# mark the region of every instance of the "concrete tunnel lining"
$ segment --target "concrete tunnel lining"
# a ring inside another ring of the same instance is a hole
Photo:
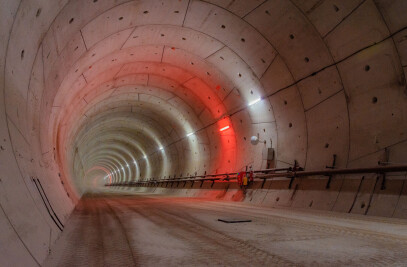
[[[275,158],[270,167],[289,167],[296,160],[305,170],[319,170],[331,165],[333,154],[337,155],[336,168],[377,166],[378,161],[406,164],[407,96],[406,92],[407,54],[406,50],[407,4],[402,0],[315,1],[221,1],[217,0],[145,1],[109,0],[69,1],[4,1],[0,3],[1,104],[4,108],[0,116],[0,182],[1,186],[0,203],[0,240],[10,240],[10,248],[0,248],[0,254],[26,265],[42,264],[60,232],[48,214],[32,179],[39,179],[53,208],[63,223],[67,220],[83,193],[103,185],[107,169],[111,174],[112,181],[141,181],[152,178],[209,173],[238,172],[250,164],[255,169],[267,168],[267,161],[263,159],[263,150],[269,146],[275,149]],[[373,175],[346,175],[335,178],[331,190],[324,191],[325,180],[317,178],[295,181],[296,195],[290,199],[294,190],[287,190],[284,182],[266,183],[267,190],[253,189],[250,198],[265,206],[306,208],[390,217],[407,218],[406,173],[396,173],[387,175],[387,188],[382,190],[377,185],[384,178]],[[249,138],[256,135],[267,143],[251,146]],[[186,195],[200,195],[195,191],[181,191]],[[230,125],[230,131],[218,132],[225,125]],[[258,98],[263,99],[251,107],[247,105]],[[156,193],[173,191],[161,188]],[[111,173],[123,167],[125,172]]]

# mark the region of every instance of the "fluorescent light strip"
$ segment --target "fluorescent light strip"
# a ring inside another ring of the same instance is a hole
[[[230,128],[229,124],[228,126],[226,126],[220,129],[221,132],[226,130]]]
[[[188,137],[194,134],[193,131],[192,133],[188,133],[187,136]]]
[[[257,103],[263,99],[259,98],[255,100],[250,102],[248,105],[249,106],[251,106]]]

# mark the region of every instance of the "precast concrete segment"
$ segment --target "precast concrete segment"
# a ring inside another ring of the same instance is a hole
[[[370,218],[354,215],[335,214],[323,212],[309,212],[279,209],[256,208],[241,204],[210,201],[202,199],[172,197],[141,194],[130,194],[123,196],[116,194],[95,194],[84,196],[74,212],[66,227],[66,231],[61,237],[45,263],[45,266],[86,266],[94,264],[114,266],[178,266],[182,265],[205,266],[211,265],[234,266],[240,265],[265,266],[354,265],[402,265],[406,261],[407,243],[407,234],[401,230],[407,228],[406,221],[386,219]],[[221,218],[252,220],[247,223],[226,224],[217,220]]]

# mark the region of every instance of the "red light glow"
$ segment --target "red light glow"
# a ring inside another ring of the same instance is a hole
[[[228,126],[226,126],[220,129],[221,132],[226,130],[230,128],[229,124]]]

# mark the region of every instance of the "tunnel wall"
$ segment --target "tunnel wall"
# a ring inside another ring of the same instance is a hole
[[[239,170],[252,163],[257,169],[265,166],[261,156],[262,146],[252,147],[249,136],[259,134],[261,139],[271,139],[276,150],[275,167],[289,167],[296,159],[305,170],[322,169],[332,164],[333,153],[337,155],[336,168],[376,166],[378,161],[405,163],[407,156],[406,130],[407,126],[406,72],[407,68],[407,32],[406,1],[377,0],[355,1],[236,1],[230,6],[221,1],[191,1],[189,8],[191,21],[185,20],[190,27],[224,41],[228,45],[207,60],[221,67],[232,84],[253,85],[252,81],[245,76],[260,80],[266,101],[262,109],[270,112],[255,114],[246,108],[230,117],[236,129],[236,146],[239,157],[233,167]],[[66,221],[80,194],[66,184],[69,180],[56,158],[54,129],[48,124],[55,114],[41,107],[47,106],[52,110],[58,109],[43,99],[52,101],[60,78],[80,55],[60,54],[61,69],[52,69],[48,62],[55,62],[57,54],[43,55],[51,35],[45,35],[50,28],[63,38],[62,42],[82,43],[77,31],[78,18],[70,28],[69,17],[73,12],[94,12],[83,17],[84,25],[109,6],[103,1],[103,8],[92,9],[90,1],[82,11],[78,1],[4,1],[0,2],[1,30],[0,61],[0,126],[1,143],[0,158],[0,239],[10,245],[0,247],[0,257],[5,265],[19,264],[29,266],[42,263],[54,241],[60,232],[48,211],[50,204],[62,222]],[[318,209],[392,217],[405,217],[407,207],[405,174],[387,175],[385,189],[381,187],[381,177],[368,175],[335,177],[329,190],[325,189],[326,179],[295,180],[292,189],[288,189],[287,181],[268,181],[262,189],[249,190],[245,197],[232,184],[227,191],[220,185],[216,190],[205,184],[203,189],[194,184],[192,189],[146,189],[146,192],[165,193],[192,196],[206,196],[217,199],[251,202],[261,205]],[[208,145],[215,156],[220,141],[210,135],[218,129],[214,127],[207,130]],[[238,98],[231,94],[229,98],[224,98],[225,106],[231,110],[240,104]],[[227,27],[242,26],[245,31],[235,29],[238,34],[227,36],[220,26],[223,22]],[[217,171],[219,157],[202,157],[212,165],[208,172]],[[92,44],[102,36],[94,35],[91,30],[84,35]],[[204,111],[199,118],[205,122],[213,122],[208,114]],[[122,24],[105,30],[113,33],[124,28]],[[243,86],[242,95],[250,95],[250,89]],[[99,25],[94,21],[87,29],[98,29]],[[178,55],[189,64],[190,55]],[[43,79],[45,73],[56,75],[47,80]],[[116,35],[111,35],[109,41],[121,39]],[[245,75],[243,79],[236,75],[240,70]],[[222,13],[219,19],[215,18],[214,12]],[[63,9],[62,18],[54,20]],[[211,14],[211,24],[204,19]],[[86,53],[86,48],[81,46],[79,52]],[[161,167],[158,158],[153,166]],[[264,62],[257,60],[265,53]],[[247,33],[243,42],[241,33]],[[49,90],[43,97],[44,87]],[[117,12],[127,10],[121,6]],[[63,29],[57,30],[57,22]],[[44,190],[39,189],[39,180]],[[177,151],[187,151],[182,147]]]
[[[0,26],[0,107],[0,134],[1,138],[0,155],[0,259],[0,266],[38,266],[43,262],[51,246],[61,232],[56,215],[63,225],[74,207],[74,201],[68,197],[58,176],[58,167],[53,160],[52,152],[43,154],[38,147],[39,121],[38,114],[25,114],[25,107],[27,98],[33,99],[27,93],[29,75],[24,75],[21,68],[15,68],[5,71],[5,65],[11,61],[19,62],[23,59],[21,54],[18,61],[13,56],[6,56],[8,47],[11,39],[24,35],[27,43],[33,43],[31,51],[25,50],[24,63],[31,69],[35,53],[29,54],[39,48],[35,43],[40,40],[41,34],[37,34],[36,29],[32,28],[27,32],[26,15],[16,19],[17,12],[23,13],[32,12],[33,7],[28,2],[21,6],[19,1],[0,1]],[[41,22],[35,22],[38,32],[44,31],[53,15],[48,18],[43,18]],[[9,88],[8,92],[14,92],[13,96],[8,95],[9,99],[15,99],[8,105],[10,111],[6,114],[5,95],[5,85]],[[31,86],[41,87],[36,80],[32,78]],[[23,128],[30,121],[32,129]],[[36,101],[40,101],[40,91],[35,97]],[[11,75],[16,77],[12,79],[4,77]],[[11,114],[10,105],[16,113]],[[14,28],[14,36],[10,35]],[[41,69],[34,66],[35,71]],[[26,62],[28,56],[30,63]]]

